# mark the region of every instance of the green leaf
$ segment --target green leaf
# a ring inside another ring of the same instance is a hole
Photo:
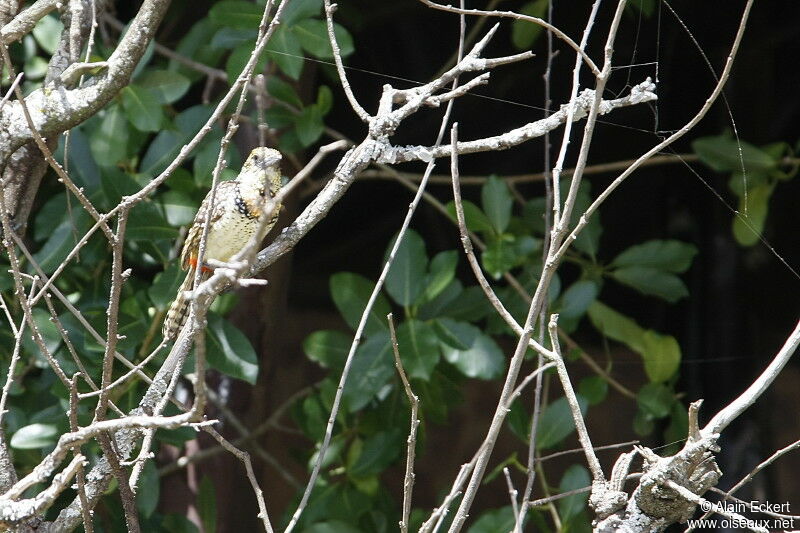
[[[430,302],[445,290],[455,277],[455,271],[458,259],[458,252],[454,250],[449,250],[438,253],[431,261],[429,265],[429,271],[426,277],[426,286],[424,292],[425,299]]]
[[[263,8],[254,3],[240,0],[224,0],[213,5],[208,14],[211,21],[218,25],[238,29],[251,29],[258,28],[263,14]]]
[[[178,235],[178,230],[170,225],[168,223],[155,204],[142,202],[138,204],[135,208],[131,210],[127,226],[126,237],[131,240],[136,241],[150,241],[162,239],[174,240]]]
[[[282,19],[284,25],[291,26],[304,19],[320,15],[323,3],[323,0],[293,0],[284,8]]]
[[[637,403],[639,407],[644,413],[657,419],[663,418],[669,415],[672,405],[676,400],[673,392],[667,387],[662,384],[656,383],[648,383],[641,388],[637,395]]]
[[[305,19],[293,25],[291,29],[298,39],[302,47],[312,55],[320,59],[333,59],[333,53],[331,48],[327,30],[327,26],[324,21],[316,19]],[[334,33],[343,58],[353,53],[354,49],[353,41],[351,35],[344,28],[337,24],[334,24]]]
[[[364,277],[357,274],[342,272],[333,275],[330,280],[330,289],[332,297],[337,308],[351,329],[356,330],[362,314],[374,288],[375,284]],[[367,336],[371,335],[377,332],[388,332],[387,314],[391,311],[389,303],[383,295],[379,294],[367,320],[364,331]]]
[[[501,235],[499,236],[490,238],[487,243],[487,247],[481,255],[481,262],[485,270],[495,279],[500,279],[502,275],[512,269],[517,263],[517,256],[513,236],[507,235]]]
[[[586,398],[590,405],[596,405],[602,402],[606,397],[608,390],[608,384],[605,379],[599,376],[591,376],[581,380],[579,383],[578,390],[581,395]]]
[[[761,234],[763,233],[765,221],[768,213],[768,206],[771,195],[774,189],[774,185],[764,184],[753,188],[748,191],[747,206],[746,214],[744,207],[744,196],[740,197],[739,204],[739,216],[734,216],[733,221],[733,234],[738,243],[743,246],[751,246],[759,242]]]
[[[724,134],[720,136],[699,138],[692,142],[692,147],[696,154],[700,157],[701,161],[717,172],[726,172],[741,171],[743,163],[746,173],[762,174],[776,168],[780,160],[774,159],[771,155],[744,141],[737,141],[728,134]]]
[[[348,412],[354,412],[359,410],[369,403],[382,388],[395,372],[394,359],[393,353],[388,332],[381,332],[372,336],[360,345],[355,354],[348,380],[344,389],[344,397],[347,401]]]
[[[532,22],[516,19],[512,23],[512,42],[517,49],[521,50],[530,49],[544,28],[540,25]],[[550,0],[537,0],[526,3],[521,7],[519,12],[523,14],[539,18],[545,18]]]
[[[224,50],[215,50],[210,45],[212,39],[218,28],[209,18],[201,18],[194,23],[179,43],[176,52],[181,55],[192,59],[200,63],[208,65],[216,65]],[[192,81],[200,80],[203,74],[171,58],[168,68],[171,71],[178,71]]]
[[[89,138],[89,143],[95,160],[102,166],[113,166],[126,157],[127,145],[129,136],[127,120],[119,105],[113,104],[100,113],[100,126],[92,129]]]
[[[12,436],[10,442],[11,447],[17,449],[40,449],[55,443],[60,432],[55,424],[35,423],[23,427],[16,431]]]
[[[468,530],[467,533],[507,533],[515,528],[515,518],[513,510],[510,506],[500,508],[487,511],[482,514]]]
[[[90,217],[87,212],[82,209],[75,208],[73,203],[73,214],[77,213],[72,220],[66,220],[60,223],[50,235],[45,243],[34,255],[34,257],[44,272],[48,274],[53,272],[66,257],[75,245],[79,238],[74,235],[82,235],[89,229],[90,223]]]
[[[599,243],[602,232],[599,214],[595,213],[589,220],[587,224],[582,230],[575,241],[574,245],[576,249],[592,257],[595,257],[599,248]],[[580,184],[572,214],[575,219],[584,214],[592,202],[590,186],[591,188],[591,183],[585,180]],[[562,188],[562,198],[566,198],[567,193],[570,180],[561,180]],[[572,228],[576,224],[571,224]]]
[[[62,23],[56,17],[47,15],[38,20],[32,31],[33,36],[41,48],[51,55],[55,53],[58,47],[59,41],[64,28]]]
[[[643,348],[641,354],[643,358],[645,371],[651,382],[663,382],[668,380],[677,372],[681,359],[681,352],[680,347],[677,341],[674,337],[667,335],[663,335],[651,330],[646,330],[642,336]]]
[[[505,358],[501,350],[491,337],[483,334],[473,326],[476,337],[469,349],[461,350],[442,344],[441,349],[446,360],[455,366],[467,377],[489,380],[497,378],[504,373],[506,364]]]
[[[578,464],[572,464],[564,473],[561,479],[558,492],[563,493],[591,486],[592,482],[591,478],[586,468]],[[557,507],[562,521],[568,521],[586,508],[586,504],[589,496],[589,491],[568,496],[557,501]]]
[[[216,532],[217,515],[215,485],[209,476],[204,475],[200,484],[197,496],[197,508],[203,528],[204,533],[212,533]]]
[[[565,397],[561,397],[547,405],[539,420],[539,425],[537,430],[536,445],[537,449],[542,450],[552,448],[558,444],[575,430],[574,421],[569,405]],[[578,402],[581,412],[584,416],[589,403],[582,396],[578,395]]]
[[[639,408],[635,414],[632,426],[636,434],[643,437],[651,434],[655,428],[654,419],[648,414],[643,411]]]
[[[265,47],[269,56],[287,76],[295,80],[299,79],[304,63],[303,51],[300,40],[288,27],[282,25],[278,27]]]
[[[303,348],[304,352],[309,359],[316,362],[324,368],[339,369],[343,367],[352,342],[351,336],[339,331],[331,330],[319,330],[309,335],[303,342]]]
[[[496,232],[500,234],[504,232],[508,226],[511,216],[513,199],[506,183],[495,175],[493,175],[483,184],[481,192],[482,206],[484,211]]]
[[[438,339],[432,327],[426,323],[416,320],[406,320],[397,329],[397,338],[400,355],[405,369],[410,378],[429,379],[440,358]]]
[[[171,533],[199,533],[197,526],[186,517],[184,515],[176,514],[166,514],[161,522],[160,526],[164,531],[168,531]]]
[[[468,323],[454,320],[447,318],[440,318],[432,321],[434,331],[444,347],[448,347],[458,350],[469,350],[474,344],[476,339],[481,333],[480,329]]]
[[[215,33],[210,45],[212,49],[219,50],[233,49],[245,42],[251,42],[251,51],[255,46],[255,41],[258,35],[258,31],[252,28],[246,29],[239,29],[228,27],[222,27]]]
[[[162,172],[178,154],[182,146],[189,141],[206,121],[210,115],[210,107],[199,105],[190,108],[180,113],[175,120],[175,129],[162,131],[158,133],[147,149],[140,166],[141,173],[152,176]]]
[[[280,78],[276,76],[269,76],[267,83],[267,91],[270,96],[299,108],[303,108],[303,103],[300,97],[296,92],[293,86]]]
[[[477,232],[484,231],[494,231],[492,224],[486,215],[473,203],[466,200],[462,202],[466,226],[471,231]],[[457,222],[455,205],[452,200],[446,206],[447,211],[452,221]]]
[[[569,319],[578,318],[584,315],[589,306],[596,300],[599,290],[597,283],[591,280],[581,280],[572,284],[561,296],[561,302],[558,311],[561,317]]]
[[[425,289],[425,276],[428,260],[425,248],[425,242],[415,231],[408,229],[405,234],[398,248],[392,265],[386,278],[385,287],[386,291],[399,305],[406,306],[413,305]],[[396,241],[396,236],[387,248],[385,258],[388,259],[388,255]]]
[[[644,350],[644,343],[643,339],[644,331],[636,322],[631,319],[612,309],[601,302],[595,301],[588,307],[588,315],[594,327],[601,333],[607,337],[627,345],[636,352],[641,354]]]
[[[333,94],[330,88],[326,85],[321,85],[318,89],[317,95],[316,104],[319,108],[321,114],[326,115],[331,109],[333,105]]]
[[[258,374],[258,361],[257,356],[250,342],[241,331],[219,315],[208,313],[208,328],[207,357],[209,365],[229,376],[254,384]]]
[[[183,97],[190,87],[190,80],[185,76],[177,72],[166,70],[150,70],[145,73],[137,80],[137,84],[141,87],[150,91],[153,95],[158,103],[163,104],[171,104],[179,100]]]
[[[615,280],[644,294],[658,297],[670,303],[674,303],[689,295],[688,290],[680,278],[670,273],[650,267],[633,266],[617,269],[610,274]]]
[[[621,253],[611,262],[611,267],[627,267],[631,266],[644,267],[649,267],[673,273],[683,273],[690,267],[693,260],[698,251],[694,245],[675,240],[652,240],[632,246]]]
[[[233,85],[241,74],[248,62],[253,51],[255,44],[253,41],[247,41],[236,47],[227,59],[225,68],[229,83]],[[254,67],[253,72],[257,74],[264,71],[268,59],[264,53],[258,59]]]
[[[160,491],[159,475],[156,467],[154,461],[146,461],[139,480],[136,493],[136,507],[142,517],[149,518],[155,511],[159,501]]]
[[[160,309],[165,309],[175,298],[180,285],[187,274],[181,270],[177,263],[173,263],[162,272],[156,274],[153,284],[149,288],[147,292],[150,299],[155,306]]]
[[[342,520],[328,520],[330,521],[318,522],[306,527],[303,531],[303,533],[362,533],[362,530]]]
[[[92,193],[100,186],[100,171],[92,154],[90,145],[88,140],[82,129],[79,127],[71,130],[70,137],[68,155],[70,174],[74,182],[79,186],[85,187],[87,195]],[[63,146],[64,148],[63,136],[60,136],[58,150],[56,156],[60,162],[64,162],[63,153]]]
[[[323,116],[319,107],[315,105],[304,107],[295,120],[295,130],[298,138],[304,147],[308,147],[318,140],[324,130]]]
[[[458,320],[473,322],[481,319],[491,312],[492,308],[483,291],[479,286],[473,286],[465,289],[440,309],[440,314]]]
[[[164,117],[162,107],[155,95],[149,89],[145,89],[134,85],[130,85],[123,88],[122,93],[122,104],[128,119],[135,128],[144,132],[152,132],[160,130]]]
[[[347,468],[348,475],[357,478],[363,478],[381,473],[385,469],[398,458],[405,442],[404,436],[400,428],[389,428],[388,430],[379,432],[365,439],[355,462]]]
[[[182,192],[171,190],[164,193],[159,197],[161,205],[164,210],[165,216],[167,221],[170,225],[178,227],[190,224],[194,219],[196,212],[198,208],[196,203],[187,195]]]

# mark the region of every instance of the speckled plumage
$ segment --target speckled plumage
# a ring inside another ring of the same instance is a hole
[[[281,177],[279,167],[281,156],[278,151],[268,148],[256,148],[251,153],[235,180],[218,183],[215,191],[213,208],[211,212],[203,264],[211,259],[221,262],[227,262],[247,245],[251,238],[259,229],[264,213],[264,204],[266,196],[274,197],[281,185]],[[181,265],[187,275],[167,313],[162,330],[165,339],[173,339],[184,323],[188,312],[188,301],[183,292],[192,290],[203,227],[211,205],[212,195],[210,191],[203,201],[188,232],[181,254]],[[278,205],[258,236],[261,241],[277,221],[280,205]],[[210,268],[202,266],[202,278],[210,276]]]

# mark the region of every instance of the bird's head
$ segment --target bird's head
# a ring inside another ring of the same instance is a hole
[[[280,169],[279,167],[282,157],[281,153],[277,150],[265,147],[256,147],[250,154],[242,168],[242,174],[246,176],[249,175],[254,177],[261,183],[269,186],[269,190],[270,196],[274,196],[280,188],[282,184]]]

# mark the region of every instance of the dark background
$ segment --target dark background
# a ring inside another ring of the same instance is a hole
[[[798,180],[781,184],[772,199],[764,237],[769,244],[743,249],[734,242],[730,229],[736,199],[727,188],[727,178],[699,164],[673,164],[639,170],[602,207],[601,258],[608,260],[626,247],[647,239],[676,238],[696,244],[701,251],[685,279],[692,296],[671,307],[620,289],[604,292],[603,299],[644,325],[677,336],[683,352],[679,390],[685,391],[685,402],[704,397],[704,421],[741,392],[770,360],[798,319],[800,279],[780,258],[794,269],[800,267],[796,206],[800,193]],[[265,291],[244,293],[235,314],[260,351],[263,367],[256,390],[238,390],[234,398],[246,421],[259,422],[293,392],[323,376],[301,351],[302,338],[316,329],[345,328],[328,295],[328,279],[334,272],[354,271],[376,279],[384,249],[404,217],[412,192],[393,181],[363,179],[356,183],[319,226],[266,274],[271,283]],[[616,69],[607,89],[609,99],[649,76],[658,79],[658,103],[613,112],[598,125],[588,164],[634,158],[694,116],[711,91],[731,46],[744,3],[677,0],[671,3],[681,22],[662,3],[649,18],[627,9],[614,51]],[[797,56],[800,51],[800,3],[788,1],[756,2],[725,94],[698,127],[671,147],[677,153],[691,153],[691,140],[733,128],[732,116],[741,139],[756,145],[784,141],[794,146],[800,136],[800,79]],[[416,1],[341,0],[336,18],[353,33],[357,52],[348,59],[350,83],[364,108],[374,112],[382,85],[411,86],[390,76],[427,82],[454,53],[458,31],[457,16],[428,9]],[[724,434],[719,462],[725,475],[719,487],[726,488],[775,450],[797,439],[800,367],[795,358],[769,392]],[[543,75],[546,53],[544,33],[534,45],[535,59],[493,71],[490,84],[474,91],[501,101],[470,96],[458,100],[454,110],[462,140],[495,134],[543,117]],[[463,404],[452,413],[447,425],[431,429],[428,451],[418,458],[415,506],[430,508],[480,442],[499,394],[497,383],[468,383]],[[231,524],[230,531],[250,530],[255,505],[240,467],[233,458],[220,458],[203,468],[217,479],[217,494],[227,498],[218,524]],[[461,157],[462,174],[509,174],[542,172],[544,142],[538,139],[506,152]],[[594,410],[588,422],[595,444],[605,444],[637,438],[630,425],[636,406],[612,391],[603,408]],[[800,503],[800,490],[794,473],[800,471],[800,457],[795,453],[764,473],[738,496]],[[309,96],[320,80],[334,87],[335,105],[325,123],[359,141],[366,128],[353,114],[327,65],[309,66],[302,80]],[[457,231],[438,213],[423,203],[411,226],[426,238],[429,252],[458,248]],[[442,115],[434,109],[408,121],[393,140],[397,144],[432,144]],[[578,41],[590,7],[590,1],[557,2],[554,23]],[[553,63],[552,92],[556,108],[569,92],[574,56],[556,40],[557,55]],[[288,505],[295,492],[267,466],[260,465],[267,503],[274,517]],[[304,467],[291,459],[292,449],[309,445],[303,439],[269,433],[261,443],[305,480]],[[639,358],[621,351],[614,374],[635,390],[644,382]],[[599,64],[614,3],[603,3],[588,52]],[[486,52],[491,56],[515,53],[510,41],[510,21],[506,19]],[[508,494],[497,482],[479,493],[477,509],[507,504]],[[522,447],[505,431],[494,457]],[[593,332],[580,330],[577,339],[589,350],[602,342]],[[588,176],[594,191],[599,191],[615,177],[614,173]],[[283,224],[305,206],[308,196],[290,201]],[[543,194],[541,183],[519,187],[525,197]],[[431,191],[445,203],[452,193],[447,186],[431,186]],[[399,468],[387,483],[399,489],[402,473]],[[518,9],[523,2],[503,1],[498,8]],[[600,457],[608,470],[618,451]],[[434,172],[448,173],[448,162],[441,161]],[[562,129],[552,137],[554,159]],[[408,164],[399,170],[421,171],[422,166]],[[476,189],[464,191],[467,197],[479,197]],[[484,2],[469,2],[468,7],[483,7]]]

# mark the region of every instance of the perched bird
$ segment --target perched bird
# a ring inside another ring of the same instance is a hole
[[[235,180],[221,182],[215,187],[214,204],[209,220],[209,229],[206,240],[204,262],[201,266],[201,279],[207,279],[213,270],[205,264],[210,259],[225,263],[243,249],[255,233],[261,229],[257,239],[261,240],[274,225],[278,217],[281,205],[277,205],[268,213],[264,213],[266,197],[274,198],[281,186],[282,180],[279,167],[282,155],[276,149],[259,147],[252,151]],[[169,340],[174,338],[183,325],[188,315],[189,302],[183,292],[192,290],[195,272],[198,267],[198,257],[203,228],[211,206],[212,192],[209,192],[203,201],[188,232],[181,254],[181,266],[188,273],[168,311],[162,329],[164,339]],[[270,215],[269,221],[262,225],[263,217]]]

